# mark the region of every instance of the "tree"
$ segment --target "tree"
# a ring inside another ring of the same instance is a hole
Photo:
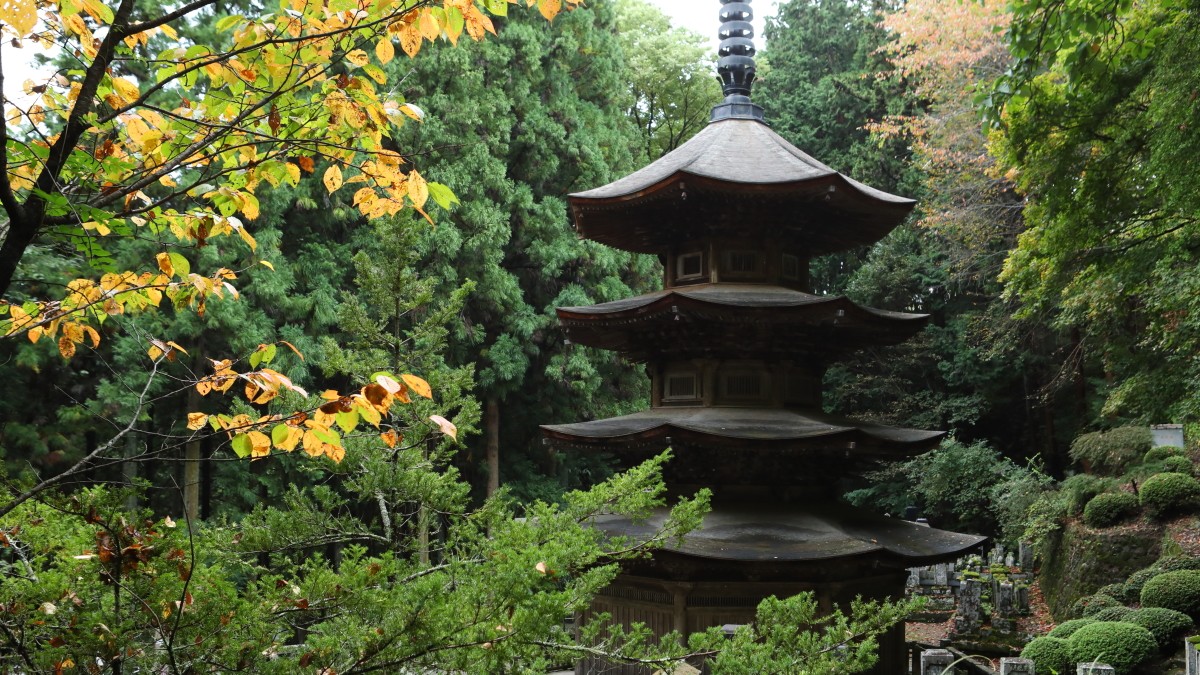
[[[630,74],[628,112],[642,140],[638,156],[640,165],[655,160],[679,146],[707,124],[711,108],[722,100],[722,92],[715,74],[716,64],[705,38],[689,30],[671,26],[669,19],[662,11],[642,0],[620,0],[617,4],[617,31]]]
[[[1197,191],[1184,157],[1198,144],[1190,111],[1197,84],[1190,45],[1197,35],[1194,3],[1167,2],[1069,5],[1037,2],[1018,8],[1008,37],[1015,64],[990,92],[991,118],[999,125],[994,150],[1027,198],[1026,229],[1006,261],[1003,278],[1007,295],[1020,304],[1023,315],[1049,315],[1060,329],[1078,333],[1080,360],[1094,377],[1104,425],[1125,418],[1156,422],[1187,419],[1198,407],[1194,365],[1184,356],[1192,347]]]

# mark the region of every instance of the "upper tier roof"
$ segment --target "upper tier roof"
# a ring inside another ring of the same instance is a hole
[[[759,227],[763,236],[772,237],[801,254],[818,255],[875,243],[902,222],[916,202],[869,187],[839,173],[794,147],[759,120],[734,118],[713,122],[683,145],[635,173],[604,186],[569,196],[577,231],[584,237],[628,251],[660,253],[684,241],[710,236],[747,236]]]
[[[722,283],[679,287],[592,306],[557,308],[558,315],[572,342],[619,352],[632,360],[647,360],[654,357],[724,355],[728,357],[759,358],[767,353],[778,359],[798,355],[834,355],[869,346],[899,344],[924,328],[929,315],[902,313],[863,307],[842,296],[822,296],[771,285]]]

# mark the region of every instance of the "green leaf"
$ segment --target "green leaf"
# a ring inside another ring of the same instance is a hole
[[[458,198],[448,186],[434,182],[427,182],[429,194],[440,207],[444,209],[449,210],[452,204],[460,203]]]
[[[501,16],[507,16],[507,8],[508,4],[507,0],[484,0],[484,5],[488,12],[494,15]]]
[[[218,20],[215,26],[217,31],[226,31],[245,18],[241,15],[231,15]]]
[[[318,427],[316,427],[311,430],[314,435],[323,442],[339,448],[343,447],[339,436],[331,430]]]
[[[271,432],[271,437],[273,444],[278,445],[283,443],[289,437],[289,427],[285,423],[274,426]]]
[[[339,427],[347,434],[351,432],[357,427],[359,420],[359,413],[356,411],[340,412],[335,415],[335,419]]]
[[[243,434],[239,434],[232,439],[231,446],[235,453],[240,458],[247,458],[252,452],[253,447],[251,440],[248,435]]]
[[[168,252],[168,253],[175,275],[182,279],[187,277],[190,272],[190,264],[187,259],[180,254],[175,252]]]
[[[277,354],[277,346],[274,344],[269,344],[262,353],[262,358],[261,362],[265,365],[270,364]]]

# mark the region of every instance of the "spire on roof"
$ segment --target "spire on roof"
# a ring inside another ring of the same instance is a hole
[[[753,39],[754,33],[752,24],[753,12],[750,6],[751,0],[721,0],[722,5],[719,16],[721,23],[719,31],[720,42],[719,47],[718,73],[725,96],[724,101],[713,108],[710,120],[714,122],[725,119],[750,119],[763,120],[763,109],[750,101],[751,88],[756,75],[755,50]]]

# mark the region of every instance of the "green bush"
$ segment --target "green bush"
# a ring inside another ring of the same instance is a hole
[[[1164,572],[1153,565],[1130,575],[1125,584],[1125,597],[1134,600],[1140,601],[1141,592],[1143,587],[1146,582]]]
[[[1096,528],[1108,527],[1128,519],[1136,513],[1139,507],[1139,500],[1137,496],[1129,493],[1121,492],[1099,494],[1086,503],[1083,515],[1084,521],[1088,526]]]
[[[1135,611],[1123,620],[1143,627],[1150,631],[1161,649],[1165,651],[1174,649],[1179,638],[1183,636],[1194,624],[1192,618],[1182,612],[1160,607],[1147,607]]]
[[[1093,614],[1089,617],[1095,621],[1100,622],[1108,622],[1127,621],[1130,616],[1136,611],[1126,606],[1117,606],[1103,609]]]
[[[1190,513],[1200,507],[1200,481],[1189,475],[1178,473],[1162,473],[1150,477],[1142,485],[1140,491],[1140,501],[1152,517],[1163,518],[1182,513]]]
[[[1072,607],[1072,615],[1085,618],[1090,618],[1099,611],[1112,607],[1122,606],[1121,602],[1110,596],[1097,593],[1077,600]]]
[[[1143,607],[1161,607],[1185,613],[1194,619],[1200,616],[1200,570],[1177,570],[1162,573],[1147,581],[1142,588],[1140,598]]]
[[[1074,664],[1071,660],[1069,647],[1066,639],[1050,636],[1043,636],[1032,640],[1024,647],[1020,657],[1034,661],[1034,669],[1036,673],[1048,673],[1057,672],[1065,675],[1073,670]]]
[[[1065,639],[1070,637],[1076,631],[1084,626],[1089,625],[1096,622],[1095,619],[1075,619],[1069,620],[1058,625],[1047,634],[1051,637]]]
[[[1097,593],[1110,596],[1126,604],[1137,601],[1139,597],[1137,594],[1130,595],[1127,591],[1125,582],[1106,585],[1097,590]]]
[[[1190,475],[1194,475],[1194,466],[1192,462],[1189,458],[1181,456],[1172,456],[1161,459],[1159,463],[1163,468],[1163,472],[1172,472]]]
[[[1156,561],[1151,567],[1156,570],[1163,572],[1183,570],[1200,570],[1200,557],[1197,557],[1184,554],[1165,556]]]
[[[1187,457],[1188,452],[1184,448],[1173,446],[1157,446],[1146,452],[1143,461],[1148,463],[1160,461],[1168,457]]]
[[[1125,622],[1097,622],[1078,629],[1067,641],[1072,663],[1099,661],[1113,666],[1118,675],[1131,673],[1136,667],[1153,657],[1158,652],[1158,646],[1153,635],[1145,627]]]
[[[1096,496],[1104,493],[1115,492],[1120,489],[1120,482],[1113,478],[1084,473],[1069,477],[1060,484],[1060,490],[1067,500],[1068,515],[1077,516],[1081,514],[1087,503]]]
[[[1122,427],[1111,430],[1080,435],[1071,445],[1070,456],[1075,461],[1087,464],[1091,472],[1107,475],[1120,475],[1126,467],[1142,459],[1152,446],[1152,436],[1149,427]]]

